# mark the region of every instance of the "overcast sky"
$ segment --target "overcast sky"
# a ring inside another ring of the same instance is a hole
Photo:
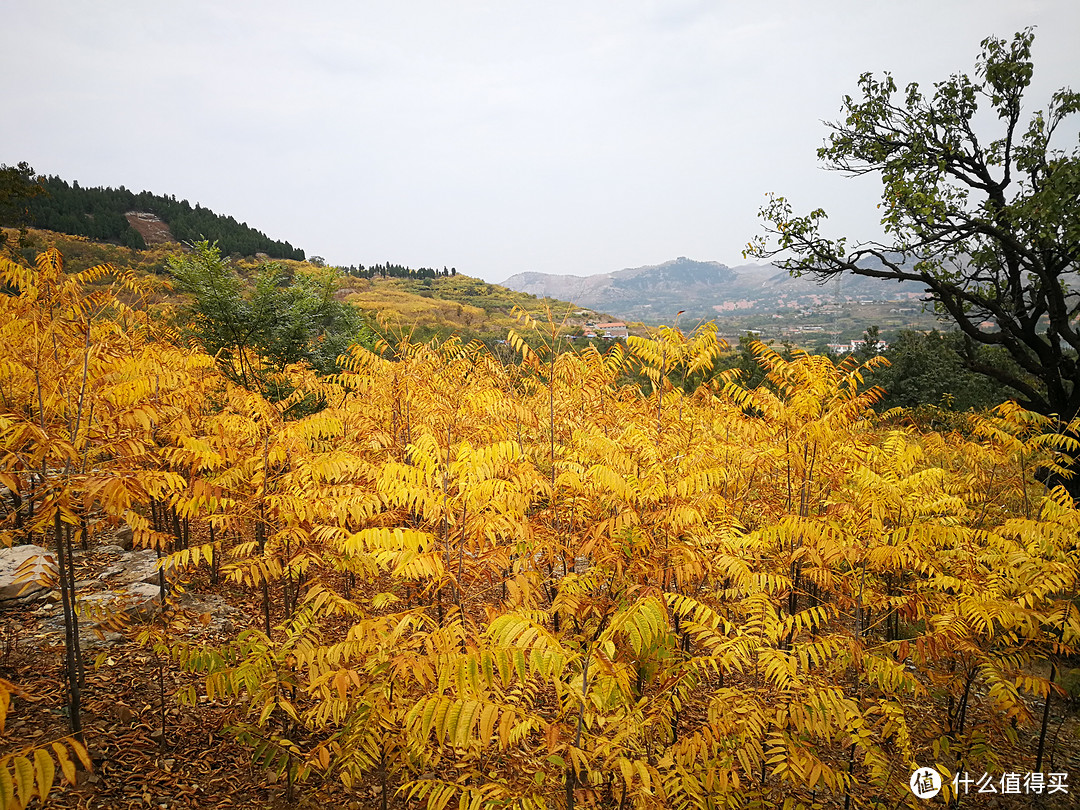
[[[5,121],[0,140],[0,163],[27,161],[38,171],[89,185],[124,186],[196,201],[337,264],[394,262],[417,266],[449,266],[497,282],[523,270],[587,275],[682,257],[738,264],[767,192],[784,193],[798,209],[825,206],[838,233],[869,234],[877,227],[875,181],[849,180],[818,168],[815,151],[861,72],[890,70],[900,83],[937,81],[956,71],[972,72],[981,39],[1036,25],[1035,80],[1028,107],[1043,106],[1050,91],[1069,84],[1080,90],[1080,4],[1074,0],[745,1],[625,0],[318,2],[7,0],[0,35]]]

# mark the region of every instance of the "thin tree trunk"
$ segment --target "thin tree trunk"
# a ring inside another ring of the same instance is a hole
[[[1044,754],[1045,742],[1050,710],[1052,693],[1053,689],[1052,684],[1056,677],[1056,664],[1051,664],[1050,677],[1050,683],[1044,704],[1044,709],[1041,724],[1037,752],[1036,762],[1034,772],[1040,772],[1042,768],[1042,762]]]
[[[85,668],[77,628],[77,611],[74,563],[74,545],[72,541],[72,528],[68,524],[65,528],[65,544],[68,566],[68,585],[72,598],[72,610],[76,620],[75,624],[76,630],[74,638],[74,646],[79,688],[85,687]]]
[[[379,774],[381,794],[380,799],[381,810],[388,810],[388,786],[386,762],[386,756],[385,745],[380,745],[380,761]]]
[[[78,670],[78,646],[79,642],[77,618],[75,614],[74,594],[69,577],[68,557],[60,514],[58,509],[54,518],[54,537],[56,544],[60,585],[65,628],[65,664],[68,689],[68,706],[69,722],[72,732],[82,745],[84,740],[81,722],[81,695]]]
[[[167,719],[167,715],[165,699],[164,674],[164,669],[160,656],[156,656],[157,660],[157,664],[159,687],[159,697],[161,732],[161,736],[159,742],[159,748],[163,751],[166,747]]]
[[[1056,662],[1052,662],[1049,677],[1050,682],[1045,701],[1040,731],[1035,770],[1038,773],[1041,769],[1043,756],[1053,688],[1053,683],[1057,676],[1057,667]],[[1070,611],[1067,607],[1063,616],[1058,635],[1060,644]]]
[[[211,520],[209,527],[210,541],[213,553],[211,568],[211,578],[212,584],[217,585],[219,582],[219,564],[220,550],[215,540],[215,532],[213,523]]]

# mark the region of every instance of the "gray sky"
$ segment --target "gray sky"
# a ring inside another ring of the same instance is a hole
[[[3,17],[0,51],[6,118],[0,141],[0,163],[29,162],[37,171],[90,185],[124,186],[196,201],[337,264],[396,262],[416,266],[450,266],[495,282],[521,271],[589,274],[660,262],[680,256],[738,264],[767,191],[788,195],[798,209],[825,206],[838,233],[870,234],[876,229],[876,181],[846,179],[818,168],[815,151],[861,72],[890,70],[900,83],[937,81],[956,71],[972,72],[981,39],[1036,25],[1035,80],[1028,107],[1043,107],[1049,92],[1067,84],[1080,90],[1080,4],[1076,0],[780,1],[621,0],[318,2],[8,0]]]

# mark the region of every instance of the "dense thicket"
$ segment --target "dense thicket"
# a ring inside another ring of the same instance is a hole
[[[177,241],[186,243],[202,240],[216,242],[224,253],[248,256],[264,253],[274,258],[304,260],[304,251],[286,242],[272,240],[261,232],[229,216],[219,215],[197,203],[193,207],[188,201],[146,192],[135,193],[123,187],[81,187],[77,181],[70,183],[55,175],[38,178],[46,193],[32,197],[26,202],[30,226],[106,241],[111,241],[135,248],[145,248],[143,238],[125,219],[125,213],[133,211],[153,213],[166,222]]]
[[[913,408],[928,404],[959,411],[989,409],[1013,397],[1013,392],[998,381],[973,371],[965,365],[964,358],[967,348],[962,335],[956,331],[923,333],[905,330],[885,349],[873,352],[889,359],[889,365],[876,371],[870,379],[884,391],[878,410],[885,410],[896,407]],[[1004,352],[981,349],[987,361],[1011,366],[1011,360]]]
[[[1080,513],[1063,488],[1048,490],[1033,474],[1077,445],[1063,433],[1046,433],[1047,420],[1008,404],[944,434],[877,422],[862,380],[873,366],[751,346],[765,380],[749,390],[734,370],[697,387],[676,384],[708,370],[723,347],[710,329],[686,336],[671,328],[600,351],[555,352],[559,327],[526,322],[508,338],[521,362],[504,365],[477,345],[397,343],[351,349],[336,376],[319,377],[303,364],[285,368],[295,395],[278,403],[232,382],[203,351],[183,349],[108,294],[83,291],[108,268],[70,278],[52,252],[33,269],[0,263],[3,280],[19,294],[0,298],[0,482],[33,510],[10,505],[3,539],[43,538],[61,551],[107,517],[128,520],[138,544],[162,550],[164,575],[177,587],[206,566],[256,596],[261,614],[223,645],[181,644],[162,623],[140,629],[144,639],[201,678],[175,697],[214,702],[256,762],[281,774],[292,792],[335,782],[388,808],[628,808],[917,807],[907,780],[918,763],[942,772],[950,798],[952,774],[1048,770],[1047,718],[1058,667],[1080,640]],[[0,760],[0,782],[53,780],[47,740],[22,740],[25,747]],[[294,404],[313,395],[326,407],[297,419]],[[624,382],[628,368],[652,381],[653,390]],[[77,656],[68,655],[69,684],[79,684]],[[70,687],[69,715],[78,719],[77,689]],[[26,777],[30,756],[50,763]]]
[[[1012,398],[1013,392],[1004,384],[970,369],[964,361],[968,350],[979,352],[981,362],[1012,366],[1012,361],[1005,352],[986,347],[969,347],[959,331],[929,331],[901,330],[889,344],[882,341],[877,326],[872,326],[865,331],[862,341],[854,344],[854,350],[842,354],[863,361],[880,355],[889,362],[868,375],[867,382],[882,388],[882,395],[874,407],[880,412],[895,408],[937,407],[952,411],[987,410]],[[832,354],[826,345],[820,343],[813,351],[819,354]],[[748,349],[743,345],[744,365]]]

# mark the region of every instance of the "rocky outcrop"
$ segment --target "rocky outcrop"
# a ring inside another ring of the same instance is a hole
[[[170,243],[177,241],[173,235],[168,224],[163,221],[155,214],[148,212],[129,211],[124,214],[125,218],[132,228],[138,231],[147,245]]]
[[[116,545],[120,546],[125,551],[131,551],[133,548],[133,539],[134,535],[132,527],[125,523],[115,533]]]
[[[97,580],[109,588],[116,588],[138,583],[143,583],[155,585],[159,584],[158,554],[152,549],[141,550],[124,552],[116,563],[106,568],[97,576]]]
[[[128,638],[121,630],[124,625],[144,623],[162,611],[157,552],[151,549],[126,552],[119,545],[101,545],[91,551],[96,566],[103,565],[97,575],[81,578],[75,584],[79,617],[80,644],[85,648],[94,648],[126,642]],[[231,632],[239,613],[218,596],[186,592],[170,602],[178,610],[201,617],[200,626],[216,632]],[[29,613],[24,638],[37,638],[48,644],[61,644],[65,632],[59,591],[43,589],[35,595],[42,602]],[[21,552],[20,556],[30,557],[32,552]],[[39,551],[52,555],[44,549],[33,547]],[[82,552],[76,552],[76,559],[82,558]]]
[[[52,552],[40,546],[34,545],[23,545],[0,549],[0,610],[8,607],[25,604],[45,597],[51,589],[37,580],[51,581],[55,578],[56,560]]]

